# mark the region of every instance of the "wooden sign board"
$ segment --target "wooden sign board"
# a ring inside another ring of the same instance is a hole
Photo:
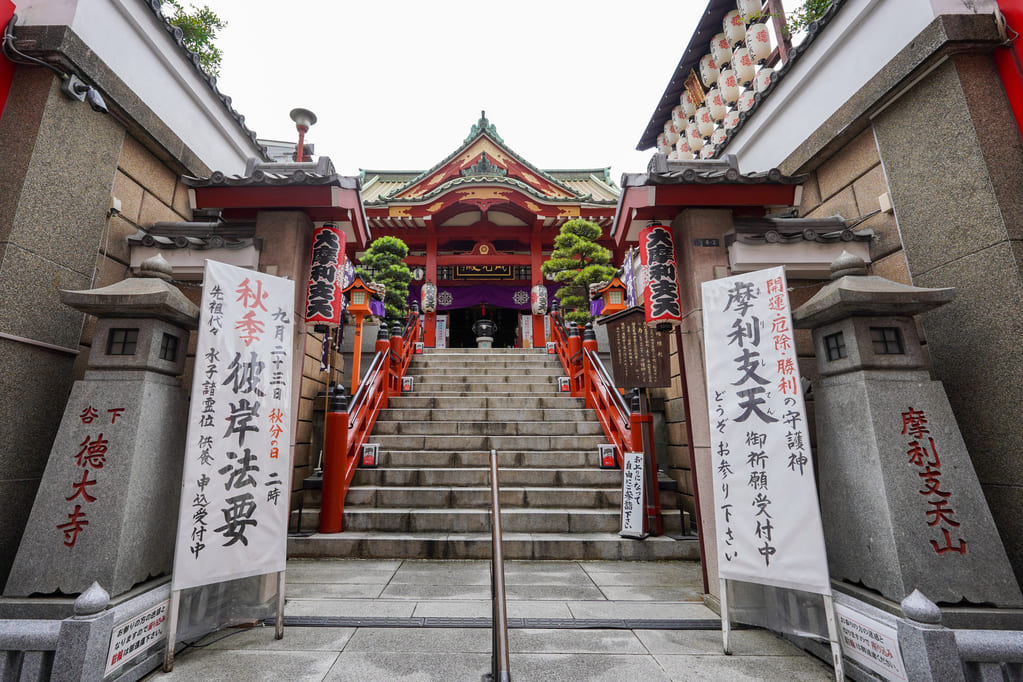
[[[607,326],[611,355],[612,371],[618,386],[626,389],[639,388],[668,387],[671,380],[669,334],[656,331],[645,324],[644,312],[642,306],[635,306],[619,313],[602,318],[597,322]]]

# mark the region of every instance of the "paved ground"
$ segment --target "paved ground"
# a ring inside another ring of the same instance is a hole
[[[490,668],[491,632],[475,620],[490,617],[488,561],[293,560],[288,563],[285,617],[290,621],[335,623],[341,618],[384,618],[407,627],[286,627],[284,640],[274,640],[272,627],[220,632],[179,654],[172,674],[153,673],[150,682],[240,680],[360,681],[479,680]],[[769,632],[754,629],[733,632],[733,656],[722,656],[720,631],[716,628],[716,615],[700,602],[701,578],[699,564],[687,562],[512,562],[506,565],[509,621],[517,626],[509,630],[512,681],[621,681],[742,680],[826,681],[834,679],[831,668]],[[705,629],[647,629],[635,621],[682,621]],[[622,622],[636,629],[601,628],[599,621]]]

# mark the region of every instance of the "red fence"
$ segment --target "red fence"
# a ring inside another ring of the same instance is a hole
[[[348,406],[340,387],[328,399],[328,409],[325,417],[324,464],[319,532],[324,533],[342,532],[344,501],[358,465],[362,448],[372,431],[380,411],[387,407],[389,397],[401,394],[402,380],[411,361],[421,334],[419,313],[416,311],[409,316],[402,334],[400,323],[396,323],[390,338],[377,337],[375,357]]]

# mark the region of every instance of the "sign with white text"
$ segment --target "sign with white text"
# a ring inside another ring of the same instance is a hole
[[[813,472],[803,395],[797,364],[794,335],[784,270],[780,267],[706,282],[702,284],[714,499],[720,578],[831,595],[822,527]]]
[[[284,570],[290,475],[291,418],[290,414],[294,305],[294,283],[288,280],[207,260],[192,388],[172,586],[176,590]]]
[[[105,677],[140,655],[166,636],[166,620],[169,600],[164,600],[155,606],[130,619],[115,625],[112,631],[106,662]]]
[[[841,646],[843,655],[878,674],[885,680],[906,682],[907,676],[898,643],[898,634],[896,628],[869,617],[842,604],[835,604],[835,611],[841,635]]]

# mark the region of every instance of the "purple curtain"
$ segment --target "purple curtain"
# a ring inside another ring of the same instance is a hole
[[[437,293],[437,311],[451,310],[475,306],[483,303],[497,307],[525,310],[531,310],[531,287],[523,285],[519,286],[485,284],[477,284],[463,287],[453,287],[439,286]],[[421,285],[414,285],[409,288],[409,302],[421,300]],[[548,301],[553,300],[553,295],[559,286],[545,285],[548,291]]]

